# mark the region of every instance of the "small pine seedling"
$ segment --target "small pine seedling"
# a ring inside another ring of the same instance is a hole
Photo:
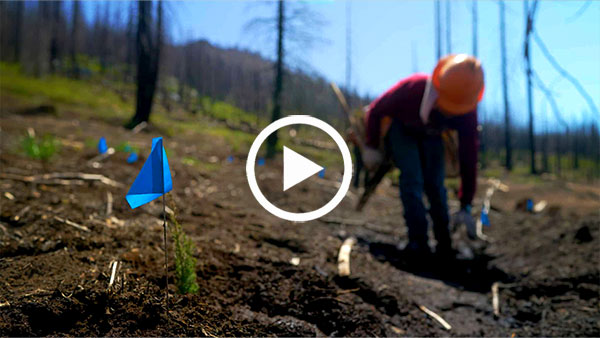
[[[39,160],[43,162],[48,162],[58,151],[60,147],[60,143],[55,136],[50,134],[45,134],[42,138],[37,138],[33,133],[29,133],[23,138],[22,145],[25,152],[29,157]]]
[[[179,294],[185,294],[189,293],[193,294],[198,292],[199,288],[195,278],[197,278],[195,269],[196,265],[196,260],[193,256],[193,252],[195,251],[195,246],[191,240],[183,231],[182,227],[177,221],[174,215],[170,216],[173,226],[172,234],[175,244],[175,254],[176,284]]]

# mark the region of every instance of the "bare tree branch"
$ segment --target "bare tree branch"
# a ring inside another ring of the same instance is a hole
[[[570,82],[571,82],[580,94],[585,99],[591,110],[594,114],[599,115],[598,111],[591,96],[587,92],[576,78],[569,73],[563,68],[559,64],[553,56],[549,51],[537,32],[534,32],[533,36],[536,43],[546,58],[552,65],[558,73],[559,73]]]
[[[566,19],[567,23],[570,23],[574,21],[583,14],[590,5],[591,5],[592,1],[590,0],[588,0],[580,7],[574,15]]]
[[[565,120],[561,116],[556,102],[552,93],[546,86],[541,79],[535,70],[532,69],[532,73],[536,81],[537,86],[540,91],[546,96],[547,100],[550,104],[553,112],[557,121],[566,128],[568,129],[568,125]]]

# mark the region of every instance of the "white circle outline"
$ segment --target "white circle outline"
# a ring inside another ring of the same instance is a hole
[[[273,122],[260,132],[252,144],[247,157],[246,170],[247,178],[251,192],[262,207],[275,216],[287,220],[297,222],[304,222],[316,219],[325,215],[331,211],[342,201],[350,187],[353,167],[349,149],[345,141],[342,137],[335,129],[325,122],[319,119],[306,115],[292,115]],[[313,126],[325,132],[334,140],[341,152],[344,164],[344,171],[341,185],[338,191],[330,201],[319,209],[308,212],[300,213],[288,212],[277,207],[267,200],[261,191],[256,180],[255,171],[255,163],[258,152],[261,146],[270,134],[283,127],[294,124],[301,124]]]

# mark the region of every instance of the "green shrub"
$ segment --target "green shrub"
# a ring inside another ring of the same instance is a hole
[[[183,231],[182,227],[177,221],[174,215],[171,215],[171,220],[173,224],[172,230],[172,234],[175,244],[175,254],[176,284],[179,294],[185,294],[189,293],[193,294],[198,292],[199,287],[196,281],[196,260],[193,256],[193,252],[196,250],[195,246],[188,236]]]
[[[31,134],[27,134],[23,139],[22,144],[24,150],[27,156],[45,162],[49,161],[58,151],[60,147],[60,141],[56,139],[54,135],[49,134],[45,134],[43,137],[39,138]]]

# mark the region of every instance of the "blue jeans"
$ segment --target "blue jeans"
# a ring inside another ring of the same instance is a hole
[[[423,203],[423,190],[427,196],[430,206],[429,212],[433,222],[433,230],[439,247],[450,247],[449,219],[447,201],[447,193],[444,185],[445,169],[443,140],[440,135],[430,135],[408,131],[400,122],[394,120],[386,136],[386,145],[392,156],[393,162],[400,170],[400,197],[403,203],[405,219],[408,229],[409,242],[420,246],[427,245],[428,237],[428,224],[425,207]]]

